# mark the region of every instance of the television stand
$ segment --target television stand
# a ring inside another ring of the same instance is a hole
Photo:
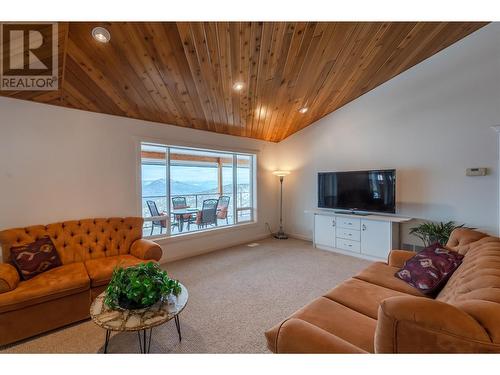
[[[363,212],[349,211],[334,211],[334,213],[339,214],[344,214],[360,216],[368,216],[372,214]]]
[[[312,210],[314,218],[313,227],[313,238],[314,246],[318,248],[335,252],[359,257],[371,260],[381,260],[386,261],[390,250],[399,248],[399,224],[409,221],[410,218],[394,216],[395,215],[380,215],[372,214],[360,216],[349,213],[342,213],[320,210]]]

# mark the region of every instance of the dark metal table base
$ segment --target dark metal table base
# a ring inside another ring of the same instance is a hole
[[[152,328],[148,329],[137,331],[139,342],[140,353],[145,354],[150,353],[150,349],[152,333]],[[178,333],[179,341],[182,341],[180,322],[179,316],[177,314],[174,318],[176,328]],[[111,334],[111,330],[106,330],[104,350],[105,355],[107,352],[108,346]]]

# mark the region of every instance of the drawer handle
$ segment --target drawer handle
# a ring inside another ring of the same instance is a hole
[[[365,231],[366,230],[366,226],[364,223],[362,226],[362,230]]]
[[[348,247],[352,247],[351,243],[350,245],[349,243]]]
[[[332,227],[335,227],[336,223],[335,220],[332,220]]]

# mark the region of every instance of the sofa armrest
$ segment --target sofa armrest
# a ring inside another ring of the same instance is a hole
[[[9,264],[5,263],[0,263],[0,293],[4,293],[15,289],[20,281],[20,277],[18,272],[15,267]]]
[[[375,353],[464,353],[483,352],[495,345],[499,351],[498,345],[493,344],[484,327],[470,315],[455,306],[429,298],[408,296],[400,296],[386,299],[379,305],[377,326],[375,336]]]
[[[404,266],[405,262],[411,258],[416,255],[416,253],[412,251],[394,249],[389,253],[388,260],[388,265],[390,266],[402,268]]]
[[[130,254],[140,259],[149,260],[154,260],[159,261],[162,255],[162,250],[160,246],[156,243],[150,240],[142,239],[138,239],[132,243],[130,250]]]

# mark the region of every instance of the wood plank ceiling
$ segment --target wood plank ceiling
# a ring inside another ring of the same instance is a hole
[[[53,92],[0,92],[1,95],[79,109],[277,142],[316,121],[480,28],[487,23],[413,22],[254,22],[124,23],[116,22],[76,23],[59,23],[60,89]],[[103,44],[92,39],[91,31],[94,26],[105,26],[111,33],[111,42]],[[243,89],[237,92],[232,86],[237,82],[243,83]],[[307,113],[298,112],[306,106]]]

